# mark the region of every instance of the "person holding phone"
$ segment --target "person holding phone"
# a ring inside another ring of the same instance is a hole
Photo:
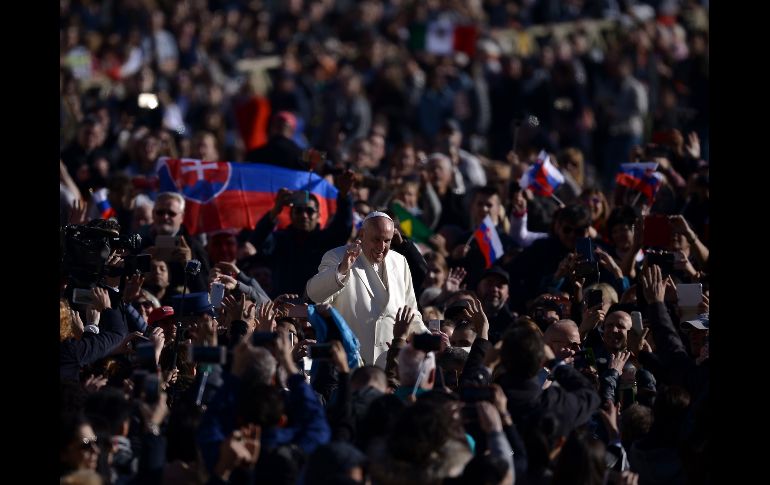
[[[301,191],[293,191],[283,188],[278,191],[273,208],[260,219],[253,231],[243,230],[239,237],[242,241],[246,239],[266,256],[273,274],[272,289],[272,296],[283,294],[303,294],[306,282],[314,275],[323,254],[333,248],[346,243],[353,229],[352,198],[349,194],[355,176],[352,171],[346,171],[335,180],[338,191],[336,212],[325,228],[319,225],[319,200],[314,194]],[[290,225],[284,229],[277,229],[278,218],[286,206],[290,208]]]
[[[170,286],[181,290],[184,284],[185,274],[185,264],[190,260],[195,259],[201,262],[201,271],[194,277],[188,278],[188,292],[208,291],[208,283],[207,279],[210,266],[207,252],[199,242],[191,236],[183,223],[185,208],[185,199],[181,194],[173,192],[163,192],[157,196],[153,210],[153,222],[140,228],[139,233],[142,238],[141,250],[146,250],[151,247],[155,249],[146,251],[155,254],[156,259],[164,259],[168,267]],[[173,246],[167,251],[161,249],[161,243],[157,239],[173,238]]]

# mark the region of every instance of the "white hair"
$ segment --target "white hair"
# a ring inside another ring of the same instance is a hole
[[[175,192],[163,192],[158,194],[156,198],[156,203],[163,199],[173,199],[178,201],[180,206],[180,211],[184,213],[185,207],[185,201],[184,197],[180,194]]]

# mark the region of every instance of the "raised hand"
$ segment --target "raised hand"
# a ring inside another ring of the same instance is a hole
[[[474,298],[470,303],[470,309],[463,309],[463,313],[470,321],[473,326],[475,331],[479,337],[488,340],[489,322],[483,310],[482,304],[478,298]]]
[[[648,303],[663,303],[664,301],[666,288],[666,281],[663,277],[660,267],[655,264],[644,269],[642,276],[642,285],[644,296]]]
[[[625,366],[628,360],[632,353],[626,350],[627,351],[621,351],[616,354],[611,354],[610,359],[609,368],[616,370],[619,374],[623,373]]]
[[[109,296],[108,290],[103,288],[95,287],[91,291],[94,301],[92,306],[96,311],[101,312],[106,309],[111,308],[111,302]]]
[[[229,290],[233,290],[237,288],[237,280],[233,277],[226,274],[219,274],[215,279],[215,281],[219,282],[225,285],[225,288]]]
[[[395,318],[395,322],[393,330],[394,340],[401,338],[406,338],[410,326],[415,317],[413,309],[407,305],[398,309]]]
[[[72,206],[69,220],[70,224],[85,224],[87,217],[88,203],[82,201],[78,199],[75,199]]]
[[[598,257],[600,264],[610,272],[616,279],[623,278],[623,272],[619,265],[615,261],[611,256],[600,248],[596,247],[594,252]]]
[[[256,313],[257,327],[257,332],[271,332],[275,330],[276,326],[274,306],[274,302],[268,302],[260,305]]]
[[[230,276],[235,277],[241,272],[239,268],[233,263],[223,261],[219,261],[214,267],[219,269],[222,273]]]
[[[362,250],[361,246],[362,242],[360,239],[356,239],[355,243],[348,245],[346,252],[343,258],[338,267],[338,271],[342,274],[346,274],[350,269],[353,265],[360,254]]]
[[[281,188],[276,195],[276,199],[274,207],[271,209],[270,214],[272,220],[275,220],[281,212],[285,206],[291,205],[291,200],[293,195],[292,191],[286,188]]]
[[[178,240],[178,245],[172,252],[172,256],[174,259],[183,263],[186,263],[192,259],[192,251],[190,247],[186,241],[185,237],[180,236]]]
[[[355,179],[355,174],[352,170],[348,169],[338,177],[335,184],[339,190],[340,196],[345,197],[353,186]]]
[[[687,143],[685,147],[687,152],[692,158],[696,159],[700,159],[701,151],[700,143],[699,138],[696,132],[689,133]]]
[[[133,301],[139,297],[144,280],[144,275],[135,274],[126,280],[124,287],[123,298],[124,302],[128,303]]]
[[[332,362],[339,372],[346,374],[350,372],[347,354],[341,342],[337,340],[333,340],[331,343],[331,360]]]
[[[455,292],[460,290],[462,281],[467,275],[467,271],[462,267],[457,267],[455,268],[451,268],[444,284],[444,290],[448,292]]]

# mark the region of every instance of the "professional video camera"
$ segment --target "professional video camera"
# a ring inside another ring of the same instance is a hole
[[[117,276],[141,270],[140,266],[147,266],[145,260],[132,255],[124,256],[126,263],[123,268],[115,268],[106,266],[106,262],[113,251],[122,249],[135,254],[141,245],[141,238],[138,234],[128,235],[120,235],[120,226],[115,220],[95,219],[84,225],[69,225],[62,227],[60,234],[62,270],[73,286],[88,287],[98,282],[105,276]]]

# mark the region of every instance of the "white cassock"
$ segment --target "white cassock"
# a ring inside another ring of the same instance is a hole
[[[428,331],[418,311],[411,275],[406,259],[401,254],[389,250],[383,262],[377,265],[377,271],[362,252],[352,266],[348,274],[340,280],[338,276],[338,267],[346,253],[347,245],[326,252],[320,264],[318,273],[308,281],[306,287],[308,296],[316,303],[328,303],[339,311],[359,340],[361,356],[367,364],[375,364],[384,369],[388,344],[393,340],[393,329],[397,310],[405,305],[412,308],[415,316],[410,328],[410,332],[421,333]]]

